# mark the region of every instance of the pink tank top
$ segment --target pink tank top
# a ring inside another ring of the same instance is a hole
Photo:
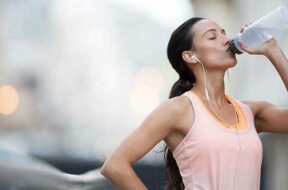
[[[227,128],[208,109],[199,97],[193,91],[188,91],[181,95],[189,98],[194,109],[195,119],[188,133],[174,150],[173,155],[179,168],[180,173],[186,190],[260,190],[260,184],[261,167],[263,154],[262,143],[255,128],[253,115],[248,105],[233,99],[226,95],[226,98],[235,106],[240,123],[238,135],[236,129]]]

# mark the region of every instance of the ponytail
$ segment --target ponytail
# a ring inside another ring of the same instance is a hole
[[[193,38],[193,34],[190,30],[195,23],[203,19],[203,18],[194,17],[188,20],[178,27],[172,34],[168,44],[167,53],[169,61],[172,66],[179,75],[179,79],[174,83],[170,91],[169,95],[169,99],[181,95],[185,92],[191,89],[196,81],[195,75],[191,69],[190,69],[182,58],[182,52],[190,49],[194,48],[192,40]],[[173,156],[172,152],[166,144],[164,149],[165,171],[166,179],[165,190],[184,190],[184,184],[178,167],[176,161]]]

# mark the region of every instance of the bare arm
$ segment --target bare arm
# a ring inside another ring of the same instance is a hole
[[[263,44],[260,47],[256,48],[249,47],[244,44],[241,41],[240,44],[241,48],[248,53],[252,55],[254,54],[257,55],[263,55],[267,57],[277,71],[281,78],[287,90],[288,90],[288,60],[286,56],[282,50],[279,46],[277,42],[274,38],[271,38],[271,39],[267,41]]]
[[[255,125],[258,132],[263,132],[284,133],[288,133],[288,125],[287,121],[288,115],[288,107],[280,107],[265,101],[245,101],[249,105],[252,110],[254,114],[255,120]],[[288,60],[282,50],[278,45],[275,39],[273,38],[265,42],[259,49],[251,48],[241,45],[247,53],[252,54],[257,54],[264,55],[268,58],[275,68],[280,76],[287,90],[288,90]]]
[[[288,113],[288,108],[284,107],[280,107],[265,101],[242,101],[245,103],[250,107],[254,115],[255,121],[255,126],[258,133],[261,132],[282,133],[287,134],[288,132],[288,125],[287,121]]]
[[[142,123],[139,127],[134,130],[109,157],[104,164],[101,169],[101,173],[109,180],[119,189],[124,190],[146,190],[147,188],[136,174],[132,167],[136,161],[140,159],[171,132],[175,129],[176,126],[179,119],[183,113],[186,101],[188,101],[182,97],[176,97],[165,102],[160,105],[148,115],[146,119]]]
[[[275,68],[280,76],[286,88],[287,91],[288,89],[288,60],[281,48],[278,46],[276,42],[275,41],[276,45],[269,51],[266,55],[267,59],[268,58]]]

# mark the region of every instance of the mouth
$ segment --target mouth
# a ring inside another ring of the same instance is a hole
[[[235,55],[235,52],[231,51],[231,46],[229,44],[229,46],[226,50],[226,52],[230,54]]]
[[[230,51],[231,49],[231,42],[229,42],[228,45],[229,45],[227,49],[226,48],[226,52]]]
[[[235,53],[231,51],[231,46],[230,46],[226,49],[225,53],[226,51],[228,55],[229,53],[229,56],[234,57],[235,57]]]
[[[230,51],[230,45],[226,50],[226,52]]]

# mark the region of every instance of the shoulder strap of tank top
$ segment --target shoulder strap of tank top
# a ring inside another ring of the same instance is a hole
[[[254,116],[250,107],[248,107],[250,106],[238,100],[234,100],[240,105],[238,106],[242,106],[241,107],[245,112],[249,120],[252,120],[250,121],[254,122]]]
[[[181,96],[185,96],[189,98],[191,103],[193,106],[194,111],[198,110],[199,106],[197,101],[196,98],[197,97],[194,97],[192,93],[190,91],[186,91],[186,92],[181,95]]]

